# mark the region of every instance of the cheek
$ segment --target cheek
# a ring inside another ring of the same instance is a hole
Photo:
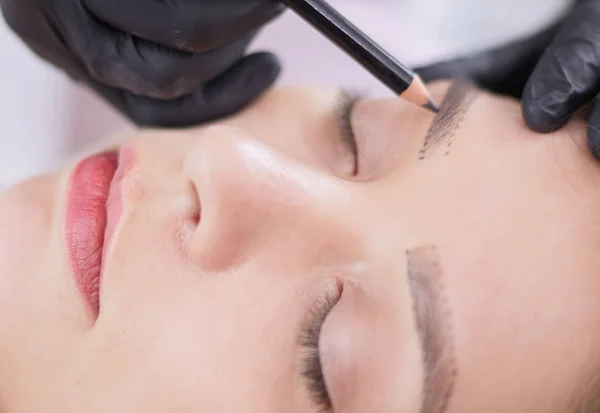
[[[159,268],[137,264],[138,274],[162,280],[162,289],[150,289],[144,284],[141,293],[148,298],[142,302],[135,292],[124,292],[135,304],[127,311],[117,311],[101,316],[96,335],[101,338],[100,346],[90,353],[98,355],[94,365],[94,375],[103,377],[101,385],[120,393],[125,388],[128,394],[119,394],[120,399],[127,398],[151,412],[173,411],[194,412],[200,406],[208,411],[249,411],[247,406],[253,406],[260,411],[282,411],[288,403],[275,407],[276,399],[291,400],[292,380],[295,376],[294,366],[295,340],[300,315],[294,303],[298,301],[296,291],[281,273],[274,273],[272,268],[250,269],[219,274],[202,274],[192,269],[174,265],[166,273]]]

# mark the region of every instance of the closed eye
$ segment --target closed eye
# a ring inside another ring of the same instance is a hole
[[[300,344],[304,352],[301,362],[300,368],[301,374],[304,379],[313,402],[321,412],[332,412],[332,404],[327,387],[320,356],[319,346],[321,330],[326,318],[339,300],[341,292],[328,294],[317,302],[310,311],[306,324],[303,326],[300,340]]]
[[[355,92],[343,91],[337,110],[337,122],[341,140],[354,157],[355,161],[352,176],[356,176],[359,172],[358,167],[359,164],[358,159],[359,155],[357,142],[352,125],[352,114],[355,107],[358,102],[363,99],[364,95]]]

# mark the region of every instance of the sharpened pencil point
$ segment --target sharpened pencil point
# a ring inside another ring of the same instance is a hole
[[[437,104],[431,99],[430,99],[427,104],[426,104],[422,107],[425,108],[436,114],[439,112],[439,108]]]

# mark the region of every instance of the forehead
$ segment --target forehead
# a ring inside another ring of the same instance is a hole
[[[444,293],[449,304],[460,372],[455,397],[449,412],[478,411],[481,406],[495,406],[497,411],[554,411],[569,398],[569,393],[589,379],[591,366],[597,367],[600,341],[600,279],[597,275],[600,261],[595,247],[598,243],[598,186],[590,179],[597,176],[597,165],[590,163],[584,147],[565,130],[552,136],[532,134],[522,126],[518,104],[484,94],[477,98],[454,133],[452,150],[448,156],[438,151],[434,157],[415,164],[406,193],[395,208],[402,208],[403,235],[438,244],[444,270]],[[524,410],[524,406],[538,406],[532,410]]]
[[[443,259],[445,295],[451,312],[452,326],[456,339],[456,352],[460,369],[454,411],[477,411],[474,407],[481,404],[498,406],[498,411],[522,411],[523,406],[548,403],[548,409],[568,400],[570,392],[590,378],[592,366],[598,367],[600,336],[600,281],[597,275],[600,261],[587,243],[590,238],[577,233],[562,223],[554,225],[541,219],[528,226],[516,218],[516,224],[505,222],[490,223],[487,228],[467,228],[473,222],[462,218],[462,228],[440,241]],[[496,214],[490,221],[499,219]]]

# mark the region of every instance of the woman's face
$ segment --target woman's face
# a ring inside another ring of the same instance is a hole
[[[273,90],[243,113],[213,125],[185,131],[146,131],[127,138],[118,158],[110,151],[69,169],[25,182],[0,198],[0,412],[75,413],[317,412],[330,407],[334,413],[395,412],[569,412],[595,389],[594,375],[600,366],[600,170],[584,147],[585,130],[579,120],[555,135],[537,135],[524,129],[518,103],[486,94],[460,83],[431,86],[438,100],[446,99],[438,116],[396,100],[361,100],[351,106],[334,91],[306,89]]]

